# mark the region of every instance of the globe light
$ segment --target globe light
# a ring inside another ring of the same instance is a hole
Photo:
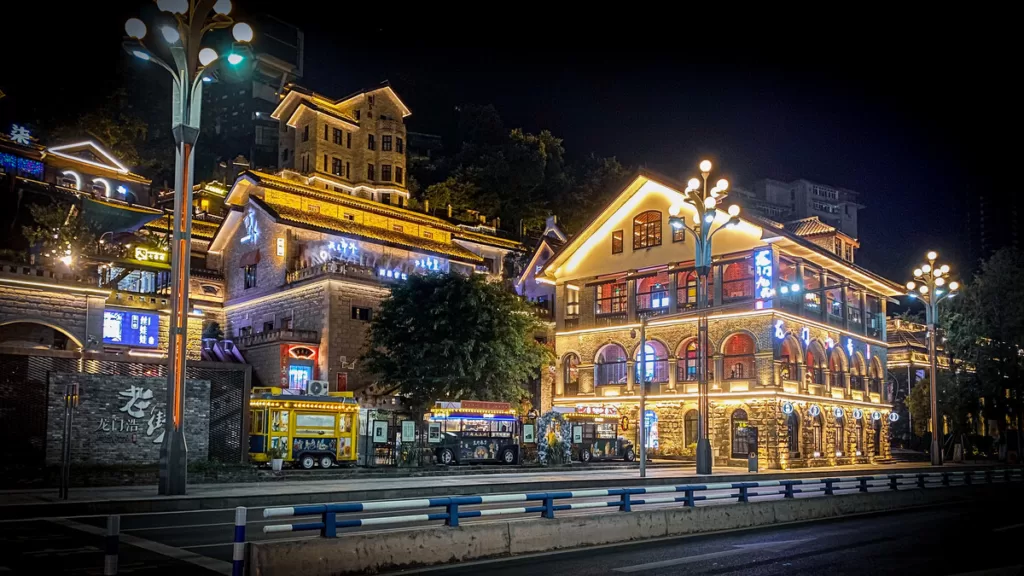
[[[712,187],[709,193],[711,197],[716,198],[720,195],[720,189],[716,186]]]
[[[945,283],[945,278],[940,277],[935,280],[936,287],[937,286],[943,286]]]
[[[244,59],[242,55],[234,53],[228,55],[227,61],[228,59],[229,64],[233,65],[237,65],[241,63]]]
[[[688,185],[689,189],[695,190],[699,189],[700,185],[700,181],[696,178],[692,178],[688,181]]]
[[[695,224],[700,224],[700,218],[699,214],[695,212],[692,217],[693,220]]]
[[[188,0],[157,0],[157,6],[161,11],[168,12],[175,14],[185,14],[188,9]]]
[[[950,268],[948,265],[945,264],[940,267],[941,271],[945,274],[949,272]]]
[[[912,281],[906,284],[907,289],[910,290],[914,290],[916,286],[916,283]]]
[[[932,268],[930,264],[926,264],[921,267],[921,271],[924,273],[927,273],[931,272]]]
[[[203,48],[198,55],[200,63],[204,66],[208,66],[218,58],[218,55],[216,51],[210,48]]]
[[[790,288],[792,292],[798,292],[801,290],[801,286],[799,284],[795,283],[793,284],[792,284]]]
[[[704,199],[704,207],[707,209],[711,209],[715,207],[717,203],[716,199],[713,197],[709,197]]]
[[[180,39],[180,35],[178,31],[174,27],[168,26],[164,26],[159,29],[163,37],[168,44],[176,44]]]
[[[704,218],[705,222],[707,223],[711,223],[713,222],[715,217],[714,213],[707,213]]]
[[[739,206],[734,204],[734,205],[729,206],[728,210],[728,214],[732,217],[737,217],[740,212],[740,208]]]
[[[954,281],[949,284],[949,289],[952,291],[958,290],[959,286],[958,282]]]
[[[138,58],[145,61],[150,61],[150,56],[147,52],[140,50],[135,50],[131,53]]]
[[[927,294],[928,290],[929,290],[928,287],[929,286],[923,285],[918,289],[921,294]]]
[[[669,207],[668,211],[670,216],[675,217],[676,217],[680,214],[681,209],[679,205],[674,204]]]
[[[132,38],[140,40],[146,36],[147,29],[143,21],[137,18],[131,18],[125,22],[125,30],[127,35]]]
[[[935,260],[937,257],[937,252],[933,251],[929,251],[926,256],[928,260]]]
[[[230,0],[217,0],[213,8],[216,13],[222,15],[228,15],[232,9],[232,5]]]
[[[941,277],[943,273],[941,269],[940,268],[936,268],[934,269],[933,270],[933,275],[938,278],[939,277]]]
[[[707,160],[702,160],[699,165],[701,172],[706,173],[711,171],[712,167],[712,163]]]
[[[914,270],[914,276],[916,277],[920,277],[923,273],[923,272],[921,268],[918,268]]]
[[[250,25],[241,22],[235,24],[232,29],[232,34],[235,40],[239,42],[251,42],[253,38],[253,31]]]
[[[729,182],[725,179],[720,179],[716,184],[717,188],[719,188],[723,192],[728,190],[729,186]]]

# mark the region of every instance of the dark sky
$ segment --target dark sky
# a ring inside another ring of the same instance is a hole
[[[839,18],[822,25],[795,20],[771,21],[752,18],[723,38],[698,35],[722,27],[715,20],[686,25],[667,15],[621,13],[594,27],[580,13],[515,15],[411,13],[374,14],[374,5],[347,5],[332,12],[323,3],[240,1],[235,5],[271,13],[306,30],[306,86],[336,98],[387,79],[411,109],[410,130],[439,133],[452,124],[454,106],[464,102],[494,103],[509,127],[551,131],[562,138],[571,157],[591,153],[618,157],[625,165],[644,165],[673,176],[690,177],[699,159],[710,157],[725,177],[740,185],[764,177],[786,180],[800,177],[856,190],[867,207],[860,212],[860,263],[901,282],[926,249],[938,249],[955,264],[966,255],[962,208],[981,187],[994,186],[994,171],[1010,164],[999,139],[1017,119],[1009,111],[1009,40],[977,41],[983,34],[969,22],[921,23]],[[119,48],[123,23],[143,2],[125,1],[99,15],[91,3],[47,15],[55,43],[69,46],[58,58],[59,74],[49,65],[6,64],[0,87],[12,97],[0,101],[0,121],[17,118],[19,105],[74,107],[74,94],[86,100],[110,85],[96,70],[116,71],[128,57]],[[8,33],[2,47],[38,46],[38,26]],[[154,71],[153,82],[166,81]]]

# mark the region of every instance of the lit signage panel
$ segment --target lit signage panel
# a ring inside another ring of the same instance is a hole
[[[104,313],[103,332],[103,340],[104,344],[151,348],[157,348],[159,344],[159,314],[130,311],[106,309]]]

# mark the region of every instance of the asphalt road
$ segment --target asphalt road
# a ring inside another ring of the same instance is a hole
[[[230,574],[234,509],[162,513],[128,514],[120,516],[122,565],[133,571],[156,574],[178,572],[184,567],[194,574]],[[0,573],[70,573],[101,574],[103,560],[102,537],[106,516],[85,516],[0,522]],[[317,538],[317,532],[263,534],[262,528],[267,525],[318,521],[320,516],[263,519],[263,508],[249,508],[247,534],[249,541],[277,538]],[[712,562],[733,562],[739,556],[771,557],[776,554],[789,552],[790,544],[751,550],[727,547],[710,551],[721,554],[706,558]],[[346,515],[353,518],[363,518],[423,513],[421,509],[413,511],[364,512]],[[600,508],[557,512],[558,516],[606,513],[615,509]],[[518,502],[462,507],[462,510],[514,507]],[[734,505],[735,498],[698,502],[698,505]],[[758,494],[770,494],[766,498],[781,498],[776,488],[756,488]],[[606,496],[602,497],[573,499],[573,502],[598,502],[618,499]],[[703,493],[710,497],[732,495],[736,490],[716,490]],[[498,518],[477,520],[463,519],[462,523],[483,522],[516,517],[502,516]],[[834,541],[824,539],[799,545],[816,546]],[[678,506],[682,504],[652,504],[643,508]],[[800,494],[796,497],[819,497],[821,492]],[[339,531],[375,531],[371,528],[353,528]],[[423,525],[428,523],[393,525],[399,527]],[[664,545],[646,544],[659,550]],[[872,490],[888,490],[884,485]]]
[[[489,576],[519,576],[523,574],[561,574],[575,576],[640,574],[646,576],[690,574],[762,576],[779,575],[793,576],[850,575],[1016,576],[1024,573],[1024,497],[1013,502],[961,505],[945,508],[926,508],[910,511],[703,536],[551,554],[506,561],[467,563],[455,568],[418,571],[438,576],[485,574]]]

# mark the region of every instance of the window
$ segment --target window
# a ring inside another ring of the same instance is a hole
[[[355,116],[356,120],[360,120],[361,118],[361,110],[359,109],[358,108],[355,112]]]
[[[857,421],[857,428],[855,441],[856,447],[856,455],[860,456],[864,454],[864,434],[865,430],[864,425],[864,421],[863,417]]]
[[[580,294],[579,290],[566,289],[566,316],[568,317],[575,318],[579,316],[579,304]]]
[[[323,169],[325,172],[328,171],[328,155],[324,153],[323,158]]]
[[[304,126],[302,142],[307,142],[309,139],[309,125],[305,125],[307,126]]]
[[[403,139],[400,137],[396,137],[396,151],[400,154],[404,154],[404,146]]]
[[[684,228],[672,228],[672,242],[685,242],[685,236],[686,232]]]
[[[645,353],[643,358],[644,368],[643,373],[641,372],[640,357],[639,350],[637,350],[635,361],[635,368],[636,372],[635,377],[636,382],[663,383],[667,383],[669,379],[668,364],[668,356],[667,349],[661,342],[654,340],[648,340],[644,346]]]
[[[648,248],[661,245],[662,242],[661,231],[662,220],[660,211],[648,211],[640,214],[633,219],[633,250]]]
[[[333,143],[337,145],[343,145],[343,131],[334,127],[333,132]]]
[[[263,332],[269,332],[273,331],[274,327],[274,325],[273,321],[265,321],[263,324]]]
[[[623,252],[623,230],[617,230],[612,233],[612,254],[617,254]]]
[[[375,135],[369,133],[367,143],[368,141],[368,149],[371,150],[375,150],[376,146]]]
[[[324,128],[324,139],[325,141],[328,140],[329,134],[329,128],[325,123]]]
[[[352,145],[352,133],[346,133],[346,147],[350,149],[351,149]]]
[[[689,381],[694,382],[698,381],[699,376],[698,371],[698,344],[696,339],[692,339],[681,346],[677,356],[683,360],[677,364],[677,381]],[[707,367],[708,371],[707,378],[710,381],[713,377],[713,369],[714,363],[712,357],[710,346],[707,352]]]
[[[795,410],[787,417],[787,450],[789,453],[790,457],[799,458],[799,433],[800,435],[799,417]]]
[[[497,273],[498,271],[496,268],[496,260],[493,258],[489,258],[485,257],[484,260],[483,267],[490,273]]]
[[[853,246],[847,243],[844,248],[844,259],[852,263],[854,259],[853,254]]]
[[[814,185],[812,188],[812,195],[825,198],[832,200],[839,200],[839,192],[838,190],[825,187],[824,186]]]
[[[726,341],[724,347],[723,365],[725,374],[728,379],[747,379],[754,378],[756,374],[755,367],[755,345],[753,340],[747,333],[737,333],[729,337]]]
[[[840,238],[836,237],[834,240],[834,253],[841,256],[843,253],[843,244]]]
[[[395,166],[395,177],[394,181],[399,184],[403,183],[403,168],[399,166]]]
[[[283,162],[287,162],[289,157],[289,149],[284,149],[282,152],[282,160]]]
[[[825,360],[825,356],[820,346],[817,342],[812,341],[808,348],[805,362],[807,371],[806,380],[810,383],[822,385],[825,383],[824,372]]]
[[[722,266],[722,293],[723,303],[734,302],[753,298],[755,273],[752,259],[747,259]]]
[[[823,450],[823,443],[822,420],[820,415],[813,419],[812,424],[812,439],[813,457],[821,457]]]
[[[359,307],[353,306],[351,309],[351,316],[353,320],[369,322],[372,317],[372,309],[368,307]]]
[[[317,204],[312,204],[312,203],[307,205],[307,208],[308,212],[316,214],[320,213],[320,206]]]
[[[355,219],[353,214],[345,213],[343,215],[343,219],[349,221],[354,221]]]
[[[255,287],[257,283],[257,264],[250,264],[244,268],[244,289],[249,289]]]
[[[698,414],[697,410],[691,409],[684,416],[684,445],[687,447],[697,443],[698,437]]]
[[[331,170],[332,174],[340,176],[344,176],[343,169],[343,165],[341,159],[336,158],[332,158],[332,166]]]
[[[845,445],[846,441],[845,432],[844,418],[838,417],[835,422],[836,426],[835,444],[836,456],[838,457],[846,454]]]
[[[388,193],[382,193],[381,196],[380,200],[382,203],[389,204],[391,203],[391,195]]]
[[[404,232],[404,227],[401,225],[397,225],[397,224],[392,226],[392,230],[400,233]]]
[[[596,287],[596,315],[609,314],[623,314],[627,312],[628,304],[628,287],[626,281],[618,281],[618,282],[602,284]]]
[[[637,280],[636,289],[636,305],[638,311],[649,311],[662,312],[667,311],[669,304],[669,293],[668,288],[669,280],[669,276],[667,272],[662,272],[657,275],[643,278]]]
[[[292,330],[292,317],[284,317],[279,320],[280,329],[285,330]]]
[[[381,151],[392,151],[392,135],[382,135],[381,142]]]
[[[381,167],[381,180],[383,181],[390,182],[392,178],[392,166],[389,164],[383,164]]]
[[[579,391],[579,370],[580,358],[575,354],[569,354],[562,360],[563,374],[563,394],[566,396],[576,396]]]
[[[426,231],[423,232],[423,237],[426,239],[433,239],[433,235],[432,232]]]
[[[350,162],[346,162],[345,165],[345,177],[350,179],[351,177]]]
[[[627,356],[625,351],[619,344],[608,344],[599,351],[595,358],[595,386],[608,385],[622,385],[627,383]]]
[[[367,167],[367,179],[371,181],[375,180],[375,166],[372,164],[368,164]]]
[[[736,409],[733,413],[731,419],[731,429],[732,433],[731,450],[731,458],[744,459],[748,458],[750,450],[748,435],[748,430],[749,426],[747,414],[744,409]]]

